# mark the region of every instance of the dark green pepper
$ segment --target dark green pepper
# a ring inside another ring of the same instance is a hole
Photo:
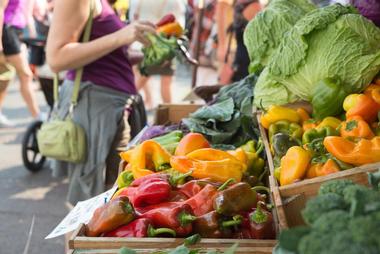
[[[274,153],[275,156],[281,158],[285,155],[288,149],[293,146],[296,146],[301,145],[298,142],[287,134],[283,133],[276,133],[272,138],[272,145]]]
[[[296,140],[300,140],[302,136],[303,131],[301,126],[299,124],[291,122],[285,120],[281,120],[274,123],[270,125],[268,130],[269,138],[270,141],[273,142],[273,136],[278,133],[282,133],[287,134],[291,137]]]
[[[268,188],[261,186],[256,186],[252,188],[248,183],[241,182],[231,186],[225,190],[219,192],[214,200],[213,206],[217,213],[229,216],[231,216],[243,211],[248,211],[256,205],[257,199],[257,195],[256,190],[263,190],[268,191]]]
[[[343,87],[339,81],[335,79],[329,78],[325,78],[317,83],[314,87],[311,103],[313,108],[313,117],[318,120],[322,120],[324,118],[328,116],[332,116],[339,115],[343,110],[343,102],[348,94],[344,91]]]
[[[238,217],[236,216],[231,220],[224,221],[221,215],[216,212],[217,211],[212,211],[197,218],[193,223],[193,230],[201,235],[201,237],[212,238],[230,238],[232,234],[230,227],[240,225],[243,221]]]
[[[305,144],[311,143],[314,140],[320,138],[324,138],[328,136],[338,136],[339,134],[337,130],[329,126],[325,126],[321,128],[315,128],[305,131],[302,137],[302,143]]]

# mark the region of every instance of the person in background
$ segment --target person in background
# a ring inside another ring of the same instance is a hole
[[[258,0],[237,0],[235,4],[234,9],[233,31],[235,36],[236,44],[236,48],[234,60],[233,65],[233,72],[232,81],[238,81],[242,79],[248,75],[248,69],[250,61],[247,49],[245,48],[243,37],[245,28],[249,21],[255,17],[257,13],[262,9],[261,5]]]
[[[129,15],[131,20],[148,20],[154,23],[158,22],[165,14],[171,13],[175,16],[178,22],[184,27],[185,21],[186,1],[182,0],[135,0],[130,2],[130,11]],[[137,82],[136,82],[138,90],[142,89],[144,92],[146,108],[152,108],[153,104],[151,90],[148,86],[148,83],[151,75],[160,75],[161,79],[161,95],[163,103],[171,103],[172,99],[171,90],[171,86],[174,73],[174,67],[172,61],[164,63],[161,67],[150,68],[147,72],[149,76],[137,75]]]
[[[149,44],[146,33],[155,33],[155,26],[149,22],[140,21],[132,22],[127,25],[117,16],[107,0],[54,0],[54,6],[53,19],[49,31],[46,50],[48,63],[53,72],[57,73],[65,70],[69,70],[65,80],[61,86],[57,114],[61,117],[66,116],[70,109],[70,99],[76,74],[76,69],[84,67],[80,88],[78,103],[73,112],[73,120],[84,128],[87,139],[87,161],[77,164],[57,161],[53,166],[53,170],[56,174],[69,173],[68,201],[74,206],[78,201],[88,199],[103,192],[115,182],[117,175],[120,149],[124,149],[130,138],[130,129],[128,121],[129,113],[126,109],[126,104],[137,95],[131,63],[128,56],[128,46],[137,41],[144,44]],[[92,2],[93,23],[89,42],[81,42],[81,35],[89,17]]]
[[[5,56],[6,62],[13,66],[15,69],[20,82],[20,92],[31,114],[35,118],[41,118],[40,112],[32,85],[33,74],[28,64],[27,56],[25,50],[24,51],[19,37],[22,33],[22,31],[25,27],[29,27],[29,34],[32,38],[36,33],[32,16],[33,6],[34,2],[30,0],[0,0],[0,35],[2,40],[0,44],[0,51]],[[6,89],[0,93],[0,125],[9,127],[13,125],[1,112],[1,109],[4,102]]]

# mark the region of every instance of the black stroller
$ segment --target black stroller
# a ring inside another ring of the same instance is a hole
[[[46,39],[37,39],[23,38],[22,41],[27,44],[29,49],[30,55],[30,63],[36,66],[36,70],[37,76],[40,86],[51,112],[53,108],[54,101],[53,96],[53,86],[54,74],[49,68],[45,62],[45,49]],[[30,124],[27,129],[23,137],[22,144],[22,157],[24,166],[31,172],[37,172],[42,169],[46,159],[46,157],[42,156],[39,152],[37,141],[37,132],[40,128],[43,122],[44,121],[37,120]]]

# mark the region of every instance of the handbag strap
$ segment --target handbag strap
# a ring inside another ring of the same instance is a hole
[[[70,110],[74,110],[73,109],[77,104],[80,87],[80,85],[83,73],[83,67],[81,67],[76,70],[76,73],[74,81],[74,86],[71,99],[71,103]],[[88,42],[90,38],[91,31],[93,22],[94,0],[90,0],[90,12],[88,20],[87,20],[85,28],[82,39],[82,42]],[[58,89],[59,77],[57,73],[54,77],[54,89],[53,94],[54,98],[54,102],[58,102],[59,96]]]

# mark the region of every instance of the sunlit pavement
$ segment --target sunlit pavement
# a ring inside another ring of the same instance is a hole
[[[53,178],[48,167],[36,173],[30,173],[23,167],[21,153],[21,141],[26,128],[32,120],[19,93],[17,82],[10,86],[4,107],[3,112],[17,124],[15,128],[9,129],[0,129],[0,254],[47,254],[64,253],[64,241],[62,237],[44,241],[45,236],[53,229],[69,210],[65,203],[65,198],[67,190],[67,178]],[[179,67],[172,89],[174,102],[180,102],[185,95],[190,92],[191,72],[183,67]],[[151,80],[150,85],[156,105],[160,102],[159,85],[159,78],[155,77]],[[204,83],[213,83],[213,72],[201,71],[200,79],[208,81],[200,81]],[[41,106],[46,112],[46,103],[42,93],[38,91],[38,99]]]

